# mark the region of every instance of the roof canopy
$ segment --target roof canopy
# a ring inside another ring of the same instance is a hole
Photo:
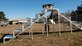
[[[44,4],[43,7],[44,8],[48,7],[49,8],[55,5],[51,4]]]

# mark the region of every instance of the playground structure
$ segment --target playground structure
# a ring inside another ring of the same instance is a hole
[[[71,18],[69,19],[63,15],[59,12],[59,9],[53,7],[55,6],[51,4],[45,4],[44,6],[43,4],[44,11],[38,14],[39,18],[34,21],[33,20],[32,18],[29,22],[30,22],[29,26],[28,26],[25,24],[22,25],[22,29],[16,29],[13,31],[13,35],[8,35],[4,36],[3,41],[5,44],[5,39],[8,39],[15,38],[25,31],[27,29],[29,29],[29,38],[30,36],[33,40],[33,30],[32,25],[37,22],[41,20],[39,19],[43,19],[43,22],[45,26],[44,26],[42,34],[44,35],[45,31],[47,35],[47,38],[49,36],[49,32],[48,27],[49,29],[48,24],[48,19],[47,15],[48,17],[48,12],[53,12],[57,11],[58,17],[58,24],[59,28],[58,26],[59,35],[61,35],[61,26],[60,28],[61,24],[61,18],[60,20],[61,17],[68,21],[70,24],[71,30],[70,28],[72,34],[73,29],[73,26],[77,28],[78,29],[82,30],[81,25],[75,24],[75,23],[71,21]],[[56,24],[56,22],[52,19],[54,18],[50,19],[51,24]]]

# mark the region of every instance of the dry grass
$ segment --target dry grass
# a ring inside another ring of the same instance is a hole
[[[62,33],[61,37],[60,35],[59,37],[58,33],[55,33],[49,34],[49,37],[46,37],[46,33],[45,35],[38,34],[40,35],[34,35],[34,38],[32,39],[27,36],[29,35],[21,35],[16,38],[17,39],[13,39],[9,42],[1,45],[8,46],[73,46],[77,45],[78,46],[79,41],[77,40],[82,38],[79,37],[82,37],[81,34],[82,36],[82,32],[75,32],[71,34],[70,32],[67,33]]]
[[[82,46],[81,42],[82,43],[82,32],[73,32],[72,34],[70,32],[64,32],[64,33],[62,33],[60,37],[58,33],[55,33],[56,29],[58,27],[57,25],[54,25],[54,28],[52,28],[52,25],[50,25],[50,28],[51,28],[50,30],[52,32],[54,31],[54,33],[49,33],[49,37],[46,37],[46,34],[42,35],[42,34],[34,34],[33,39],[32,39],[28,36],[28,34],[25,35],[20,35],[17,38],[14,39],[12,39],[10,41],[4,44],[4,43],[0,43],[0,46]],[[7,33],[10,33],[11,34],[12,33],[12,30],[16,29],[16,28],[21,28],[21,25],[10,25],[8,27],[0,27],[0,37],[2,37],[3,36],[3,34],[7,34]],[[38,32],[39,31],[40,32],[41,31],[42,32],[42,27],[43,27],[43,24],[36,24],[34,25],[34,30],[32,30],[36,32],[37,31]],[[62,27],[61,26],[62,30],[67,30]],[[69,30],[71,29],[68,26]],[[5,31],[2,31],[2,30],[5,30]],[[25,31],[28,32],[28,30]],[[60,24],[63,25],[63,24]],[[67,27],[64,27],[67,28]],[[6,30],[8,30],[6,31]],[[41,27],[41,28],[40,27]],[[5,28],[5,29],[4,28]],[[57,31],[58,31],[58,30]]]
[[[21,25],[7,25],[9,26],[4,26],[0,27],[0,34],[11,34],[12,33],[14,29],[21,28]]]

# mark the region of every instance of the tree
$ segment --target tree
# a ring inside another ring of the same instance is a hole
[[[82,5],[78,6],[77,5],[77,10],[71,12],[72,20],[78,21],[82,21]]]
[[[0,21],[7,21],[8,20],[5,16],[4,12],[1,11],[0,14]]]
[[[82,5],[81,5],[77,7],[77,11],[81,11],[82,13]]]

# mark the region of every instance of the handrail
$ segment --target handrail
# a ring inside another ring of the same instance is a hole
[[[35,22],[32,22],[32,19],[31,19],[31,25],[29,25],[28,27],[24,28],[24,26],[22,26],[22,29],[21,29],[22,31],[19,31],[18,34],[15,37],[17,36],[26,30],[26,29],[31,28],[34,23],[39,21],[42,17],[44,17],[44,16],[41,16],[40,18],[35,20]],[[15,32],[13,32],[15,36]],[[23,31],[23,30],[25,30]]]

